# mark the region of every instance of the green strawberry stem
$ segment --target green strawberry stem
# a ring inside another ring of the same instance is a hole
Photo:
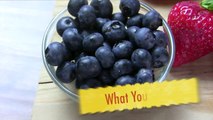
[[[204,0],[201,2],[201,6],[204,8],[209,10],[213,10],[213,0]]]

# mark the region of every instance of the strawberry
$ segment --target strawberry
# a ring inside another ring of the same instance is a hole
[[[180,2],[173,6],[169,14],[168,19],[168,23],[170,26],[174,36],[175,40],[176,48],[175,61],[173,65],[175,67],[191,62],[209,53],[213,52],[213,10],[213,0],[205,0],[201,3],[202,7],[200,6],[198,2],[192,1],[186,1]]]

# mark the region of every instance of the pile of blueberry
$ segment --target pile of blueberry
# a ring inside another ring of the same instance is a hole
[[[167,38],[165,33],[156,29],[163,24],[159,13],[153,10],[146,13],[145,15],[138,13],[140,8],[140,4],[138,0],[120,0],[119,9],[120,7],[121,12],[113,13],[113,7],[110,0],[92,0],[89,6],[87,0],[70,0],[68,4],[68,12],[73,16],[62,17],[57,23],[57,31],[63,40],[61,43],[57,42],[53,42],[49,44],[45,51],[45,56],[48,63],[53,66],[57,66],[56,75],[61,82],[65,83],[69,83],[76,79],[76,88],[81,88],[81,89],[120,85],[140,83],[150,82],[154,82],[154,76],[153,69],[163,67],[169,61],[169,56],[166,48],[167,46]]]

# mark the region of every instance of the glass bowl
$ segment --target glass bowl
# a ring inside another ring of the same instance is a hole
[[[56,26],[57,22],[61,17],[69,15],[69,14],[66,8],[59,13],[56,16],[49,24],[44,35],[42,43],[42,57],[44,65],[49,75],[56,85],[72,98],[73,100],[77,102],[78,101],[78,97],[77,92],[74,85],[74,82],[67,84],[65,84],[59,81],[56,76],[55,71],[56,70],[55,67],[48,64],[45,57],[45,50],[49,43],[55,41],[62,41],[62,38],[57,34],[56,30]],[[166,21],[162,18],[163,20],[163,25],[160,29],[165,31],[165,32],[168,36],[168,50],[170,58],[168,64],[163,67],[159,69],[155,69],[154,72],[156,81],[160,82],[164,81],[170,70],[172,66],[174,60],[175,46],[174,39],[171,30]],[[145,13],[148,11],[153,10],[153,8],[142,2],[140,2],[141,8],[139,12],[144,14]],[[114,8],[113,12],[118,12],[119,10],[119,5],[114,3],[118,3],[119,0],[113,0],[112,5],[113,3]]]

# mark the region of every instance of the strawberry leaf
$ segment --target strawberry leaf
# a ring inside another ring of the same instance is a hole
[[[213,10],[213,0],[204,0],[201,2],[201,6],[204,8],[209,10]]]

